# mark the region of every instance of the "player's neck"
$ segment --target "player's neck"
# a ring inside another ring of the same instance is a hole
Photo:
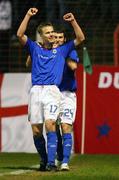
[[[52,49],[53,47],[53,43],[45,42],[43,45],[44,48],[47,49]]]

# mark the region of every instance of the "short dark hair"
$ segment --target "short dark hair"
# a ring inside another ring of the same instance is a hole
[[[42,34],[42,28],[48,26],[52,26],[53,27],[52,23],[48,22],[42,22],[44,23],[40,23],[40,24],[37,28],[38,33],[41,34]]]
[[[64,26],[60,25],[55,25],[54,30],[56,33],[63,33],[64,34],[64,38],[68,39],[67,38],[66,33],[66,28],[65,30]]]

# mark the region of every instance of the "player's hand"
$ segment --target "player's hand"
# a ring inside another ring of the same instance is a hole
[[[27,13],[29,16],[33,16],[37,14],[38,10],[37,8],[30,8]]]
[[[74,15],[72,13],[68,13],[64,15],[63,18],[64,20],[70,22],[75,20]]]

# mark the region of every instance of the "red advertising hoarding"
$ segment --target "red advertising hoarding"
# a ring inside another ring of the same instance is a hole
[[[86,95],[85,102],[86,104],[84,112],[85,112],[85,119],[84,134],[79,133],[79,129],[82,133],[82,128],[77,129],[78,125],[82,124],[83,118],[79,117],[80,111],[83,111],[83,108],[79,107],[77,107],[77,113],[75,125],[76,131],[75,130],[76,136],[75,143],[78,144],[78,147],[79,152],[81,152],[82,144],[84,144],[84,152],[82,153],[93,154],[118,154],[119,152],[119,110],[118,106],[119,102],[119,68],[107,66],[94,66],[93,69],[93,74],[91,75],[86,75]],[[80,93],[80,87],[81,85],[84,93],[84,88],[82,84],[82,80],[84,78],[79,75],[81,72],[82,68],[81,67],[81,71],[79,67],[78,73],[77,71],[77,76],[83,78],[78,80],[78,90],[77,94],[79,103],[81,101],[81,97],[84,104],[83,97],[85,94]],[[77,147],[76,145],[75,148],[77,148]],[[81,142],[84,141],[83,143]],[[78,135],[78,139],[77,136]]]

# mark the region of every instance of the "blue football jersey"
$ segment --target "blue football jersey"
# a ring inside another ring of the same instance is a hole
[[[77,85],[75,77],[75,71],[72,71],[68,66],[66,62],[65,63],[63,75],[62,81],[60,85],[59,86],[60,91],[70,91],[72,92],[76,91],[77,87]],[[70,53],[68,58],[69,58],[74,61],[78,63],[79,62],[79,58],[77,53],[76,50],[72,50],[74,51],[70,51],[72,52]]]
[[[74,43],[74,41],[70,41],[66,43],[61,46],[49,50],[42,47],[35,42],[31,40],[28,37],[25,47],[28,51],[29,55],[30,54],[32,62],[32,71],[31,69],[32,75],[32,85],[57,85],[57,86],[61,83],[65,61],[66,57],[68,57],[68,54],[75,48]]]

